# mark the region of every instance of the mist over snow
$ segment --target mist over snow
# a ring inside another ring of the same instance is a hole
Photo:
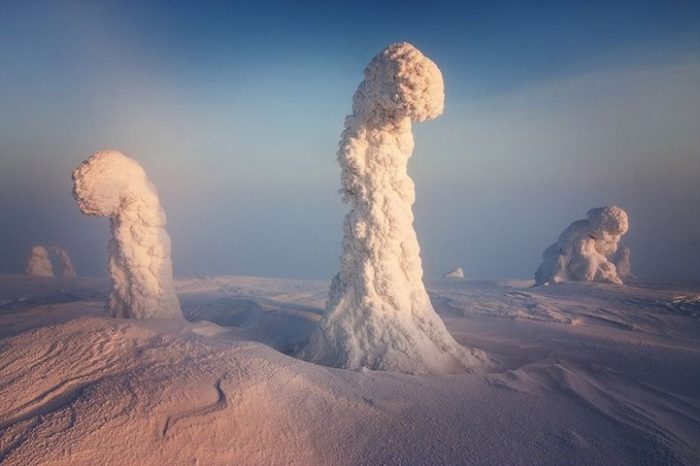
[[[74,187],[73,194],[82,212],[88,215],[109,217],[112,237],[108,244],[109,258],[107,267],[112,283],[112,288],[107,304],[107,313],[113,317],[142,318],[152,317],[181,318],[180,304],[174,288],[171,258],[171,241],[165,229],[167,221],[155,188],[138,162],[117,151],[97,152],[77,167],[73,173]]]
[[[697,21],[681,7],[652,15],[641,5],[618,13],[625,28],[638,23],[640,33],[625,43],[620,26],[586,16],[586,7],[556,6],[559,22],[533,11],[463,3],[448,11],[431,10],[430,19],[410,8],[392,9],[393,14],[369,16],[356,11],[337,11],[334,20],[310,24],[333,5],[296,5],[280,11],[275,19],[251,26],[237,14],[208,13],[204,7],[145,5],[151,14],[137,18],[111,2],[36,6],[34,2],[11,2],[0,16],[0,109],[0,272],[22,273],[27,252],[34,244],[59,244],[68,251],[80,275],[103,275],[109,231],[106,222],[81,216],[70,197],[72,168],[100,147],[116,147],[137,156],[159,191],[174,245],[172,254],[176,275],[241,274],[263,276],[323,278],[336,274],[344,209],[337,194],[337,125],[347,113],[347,99],[357,88],[357,72],[379,48],[398,40],[413,42],[439,63],[445,77],[446,109],[440,120],[415,126],[416,146],[408,167],[418,192],[413,211],[426,277],[438,277],[458,263],[469,278],[530,277],[543,251],[575,216],[595,205],[619,204],[636,220],[625,240],[633,252],[634,273],[642,280],[700,279],[700,193],[696,186],[700,175],[700,57],[697,40],[682,35],[681,21],[695,30]],[[586,50],[555,40],[561,24],[576,26]],[[504,22],[479,21],[472,11],[484,8]],[[526,26],[526,19],[537,22],[539,34],[509,34]],[[201,34],[186,40],[181,33],[193,24],[202,25]],[[592,25],[606,40],[621,39],[605,46],[590,36]],[[348,16],[369,23],[359,35]],[[261,17],[276,13],[262,7],[246,6]],[[184,18],[176,16],[178,8],[193,9]],[[634,23],[633,18],[646,14],[651,21]],[[407,30],[405,17],[415,17]]]

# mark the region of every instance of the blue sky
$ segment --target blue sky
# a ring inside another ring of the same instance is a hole
[[[120,149],[140,160],[159,189],[169,220],[177,275],[225,273],[324,278],[336,273],[344,209],[338,197],[339,171],[334,156],[344,117],[367,60],[389,43],[405,40],[417,46],[442,68],[446,86],[446,112],[437,120],[415,126],[416,150],[409,170],[417,184],[416,225],[427,276],[436,276],[459,264],[471,278],[528,277],[537,266],[541,252],[570,223],[595,206],[614,202],[630,212],[633,267],[641,277],[660,280],[700,278],[700,88],[700,5],[696,2],[250,2],[80,2],[2,1],[0,11],[0,272],[21,272],[25,253],[34,244],[61,244],[72,253],[79,273],[103,274],[108,234],[106,220],[81,216],[70,195],[72,168],[95,151],[106,148]]]

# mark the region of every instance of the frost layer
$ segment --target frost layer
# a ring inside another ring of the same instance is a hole
[[[50,249],[58,258],[61,264],[61,278],[76,278],[76,273],[69,256],[67,252],[63,248],[56,246],[52,246]]]
[[[543,261],[535,273],[536,286],[567,281],[592,281],[622,284],[622,280],[611,257],[616,253],[620,239],[628,231],[628,218],[625,211],[615,206],[608,206],[592,209],[587,213],[588,219],[575,221],[560,236],[557,242],[546,249],[543,254]]]
[[[165,229],[166,219],[155,188],[140,165],[133,159],[117,151],[97,152],[73,171],[74,186],[73,194],[82,212],[89,215],[109,217],[112,236],[108,246],[109,254],[108,269],[112,282],[112,289],[107,305],[108,314],[114,317],[136,318],[159,317],[169,318],[181,317],[180,305],[174,289],[171,258],[170,238]]]
[[[444,92],[441,72],[435,64],[410,44],[398,43],[390,46],[373,58],[364,72],[364,78],[353,98],[353,113],[346,118],[337,156],[342,172],[342,198],[351,208],[344,221],[343,251],[340,271],[333,280],[325,315],[301,354],[303,358],[326,365],[345,368],[366,368],[411,373],[452,373],[471,368],[486,359],[482,352],[467,350],[455,342],[432,307],[422,281],[422,267],[416,235],[412,225],[415,193],[413,182],[407,173],[407,162],[413,150],[412,122],[430,120],[443,112]]]
[[[27,258],[26,275],[40,277],[53,277],[54,275],[53,270],[48,251],[44,246],[34,246]]]
[[[444,275],[443,278],[464,278],[464,273],[463,268],[459,267],[452,270]]]

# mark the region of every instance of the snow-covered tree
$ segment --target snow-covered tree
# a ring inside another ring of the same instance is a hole
[[[342,198],[351,208],[344,220],[344,236],[340,273],[333,279],[325,315],[300,356],[325,365],[346,368],[365,368],[412,373],[450,373],[472,369],[486,360],[482,351],[465,349],[455,341],[433,309],[422,280],[423,274],[418,242],[413,226],[414,183],[407,173],[407,164],[414,147],[412,123],[433,119],[443,112],[444,90],[441,72],[433,62],[409,43],[396,43],[386,48],[373,58],[364,72],[364,78],[353,98],[353,112],[346,119],[337,156],[342,172]]]
[[[109,217],[112,236],[108,246],[109,252],[108,270],[112,281],[112,289],[107,305],[108,314],[114,317],[137,318],[159,317],[168,318],[181,317],[180,305],[173,285],[170,238],[165,229],[166,216],[162,208],[155,188],[140,165],[133,159],[117,151],[97,152],[73,171],[74,186],[73,194],[82,212],[89,215]]]
[[[49,256],[48,250],[45,247],[37,245],[32,248],[27,258],[26,275],[40,277],[54,277],[53,268]]]
[[[543,254],[543,261],[535,273],[535,279],[536,285],[544,285],[566,281],[592,281],[622,284],[622,280],[618,273],[615,264],[610,260],[617,250],[620,239],[628,231],[628,217],[625,211],[615,205],[591,209],[587,215],[588,219],[576,221],[563,231],[557,242],[546,249]]]

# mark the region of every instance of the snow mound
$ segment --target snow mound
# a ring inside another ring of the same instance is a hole
[[[460,279],[465,277],[463,269],[459,267],[452,270],[444,275],[443,278],[456,278]]]
[[[561,234],[557,242],[546,249],[543,254],[543,261],[535,273],[535,284],[539,286],[566,281],[592,281],[619,284],[623,283],[611,258],[616,253],[620,239],[628,230],[628,217],[625,211],[614,205],[591,209],[588,213],[588,219],[575,221]]]
[[[482,351],[465,349],[455,341],[433,309],[422,280],[423,274],[418,242],[412,225],[415,191],[413,182],[407,173],[407,163],[414,146],[411,122],[435,118],[442,113],[444,101],[443,79],[439,68],[411,44],[397,43],[389,46],[372,59],[364,72],[364,78],[353,98],[353,113],[347,117],[337,156],[342,172],[342,198],[351,208],[345,218],[341,269],[332,282],[325,315],[300,354],[302,358],[322,364],[345,368],[363,368],[411,373],[453,373],[471,369],[483,363],[486,358]]]
[[[37,245],[33,247],[27,259],[26,275],[40,277],[54,277],[53,268],[49,256],[49,252],[45,247]]]
[[[165,229],[166,216],[162,208],[155,188],[138,162],[117,151],[97,152],[73,171],[74,186],[73,194],[82,212],[89,215],[109,217],[112,236],[108,246],[109,252],[108,269],[112,282],[112,290],[107,305],[107,313],[114,317],[137,318],[159,317],[168,318],[181,317],[180,307],[173,283],[170,238]]]

